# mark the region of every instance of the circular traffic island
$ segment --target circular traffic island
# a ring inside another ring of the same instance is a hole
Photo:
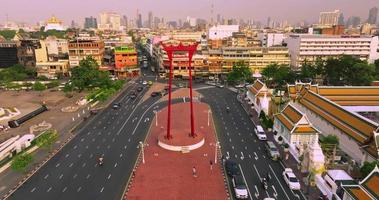
[[[158,145],[163,148],[167,150],[174,151],[179,151],[183,153],[188,153],[193,150],[197,149],[204,145],[205,141],[205,139],[204,134],[198,132],[195,137],[190,136],[190,130],[184,129],[176,130],[178,129],[172,129],[171,132],[172,137],[169,139],[167,139],[166,134],[167,134],[165,131],[158,135]]]

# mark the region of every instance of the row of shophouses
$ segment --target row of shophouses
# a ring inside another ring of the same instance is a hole
[[[379,87],[373,86],[321,86],[314,84],[298,82],[292,85],[288,85],[288,91],[284,94],[280,92],[275,93],[262,82],[258,80],[252,85],[251,85],[245,95],[245,99],[257,113],[261,113],[262,111],[274,121],[273,130],[278,136],[282,136],[285,142],[289,144],[291,153],[298,158],[302,155],[306,147],[310,146],[315,139],[317,140],[318,135],[334,135],[338,137],[339,141],[339,148],[359,165],[366,161],[374,161],[378,159],[379,155]]]
[[[37,72],[38,76],[44,76],[50,79],[55,79],[59,76],[69,76],[70,68],[78,66],[80,61],[90,56],[97,62],[100,70],[109,71],[113,74],[122,79],[130,77],[138,76],[140,72],[138,64],[137,52],[130,38],[126,36],[122,36],[114,38],[103,39],[85,34],[80,35],[71,39],[63,39],[52,36],[40,40],[17,34],[13,40],[0,40],[0,68],[6,68],[16,64],[20,64],[29,67],[35,67]]]

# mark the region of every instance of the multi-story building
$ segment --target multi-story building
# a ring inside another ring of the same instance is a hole
[[[209,27],[208,35],[208,39],[212,40],[221,39],[229,37],[231,37],[234,32],[239,32],[239,25],[217,25],[219,26],[214,26],[210,28]]]
[[[342,13],[338,10],[334,10],[336,11],[326,12],[320,12],[319,20],[319,24],[322,25],[329,26],[338,25],[338,21],[341,14]]]
[[[369,10],[369,14],[368,18],[367,23],[374,25],[376,25],[377,21],[378,12],[378,8],[376,7],[374,7]]]
[[[350,55],[361,59],[366,60],[371,63],[377,59],[378,59],[378,36],[373,37],[369,36],[340,36],[318,35],[291,35],[285,39],[291,58],[291,66],[298,70],[305,61],[312,62],[319,58],[324,59],[341,56],[342,55]]]
[[[101,66],[103,62],[104,52],[104,42],[99,40],[95,40],[77,39],[78,40],[73,40],[69,41],[68,45],[69,53],[69,61],[70,67],[78,66],[80,61],[84,59],[89,56],[90,56],[96,60],[99,66]]]
[[[120,30],[121,22],[121,16],[118,14],[114,12],[104,12],[100,14],[100,22],[98,28],[101,30],[111,30],[118,31]]]
[[[120,46],[122,47],[117,47],[114,49],[115,65],[115,72],[117,76],[119,79],[123,79],[138,76],[140,75],[140,69],[138,65],[138,62],[137,53],[135,49],[131,47],[125,46]]]
[[[224,74],[230,72],[236,63],[242,62],[249,66],[252,72],[259,72],[268,65],[274,63],[288,65],[290,64],[290,60],[287,47],[271,47],[267,48],[261,47],[222,47],[217,49],[212,49],[201,51],[194,55],[192,64],[195,76],[211,76],[219,74]],[[173,60],[174,76],[181,77],[188,77],[188,56],[186,53],[178,52],[174,56]],[[164,74],[169,72],[169,62],[166,53],[162,48],[160,44],[157,44],[153,49],[153,56],[155,61],[156,59],[160,73]]]
[[[41,44],[40,44],[39,40],[35,39],[21,39],[23,40],[19,40],[18,52],[19,64],[23,65],[27,67],[35,67],[36,63],[36,57],[35,50],[41,48]]]
[[[258,73],[265,67],[270,64],[276,63],[282,65],[290,65],[289,50],[285,47],[230,47],[223,47],[222,50],[223,63],[222,64],[222,70],[226,72],[230,71],[236,63],[242,62],[249,66],[253,73]]]
[[[69,74],[69,61],[67,60],[59,60],[59,61],[39,62],[37,62],[36,67],[37,72],[37,76],[44,76],[50,79],[54,79],[59,78],[57,77],[61,75],[64,76],[68,76]]]
[[[50,56],[55,56],[64,55],[68,54],[68,41],[65,39],[61,39],[54,36],[48,36],[45,40],[46,45],[48,54]]]
[[[280,46],[281,46],[283,42],[285,37],[283,33],[269,33],[265,32],[263,33],[258,33],[258,38],[261,42],[263,47]]]
[[[95,29],[99,26],[97,24],[97,20],[96,18],[91,16],[92,17],[86,17],[85,19],[84,28],[87,29]]]
[[[4,68],[12,66],[16,64],[18,64],[18,50],[17,43],[13,41],[0,41],[0,68]]]

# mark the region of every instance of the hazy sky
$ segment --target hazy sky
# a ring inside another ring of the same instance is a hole
[[[379,7],[379,0],[0,0],[0,22],[6,21],[6,15],[8,15],[9,20],[32,23],[45,20],[54,14],[57,17],[63,20],[66,24],[70,24],[71,20],[81,23],[86,16],[94,16],[98,17],[98,13],[104,11],[115,11],[123,15],[134,18],[138,9],[143,16],[143,20],[146,20],[148,11],[152,11],[154,16],[165,17],[165,19],[173,19],[184,18],[187,16],[209,19],[211,11],[211,4],[214,3],[214,16],[219,13],[227,18],[246,18],[265,21],[268,16],[277,21],[286,20],[290,22],[297,22],[302,20],[306,20],[310,22],[317,21],[318,17],[320,11],[331,11],[335,9],[339,9],[344,13],[345,19],[349,16],[353,15],[362,17],[363,20],[367,19],[369,9],[375,6]]]

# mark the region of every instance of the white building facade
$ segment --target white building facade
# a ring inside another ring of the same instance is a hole
[[[324,60],[328,58],[336,57],[344,55],[350,55],[358,58],[362,60],[367,60],[369,63],[373,63],[378,57],[378,36],[338,36],[316,35],[303,35],[295,34],[290,36],[284,40],[289,50],[291,59],[291,65],[295,68],[299,68],[305,61],[312,62],[319,58]]]
[[[212,40],[222,39],[224,38],[231,37],[234,32],[239,32],[239,25],[217,25],[219,26],[214,26],[209,29],[208,34],[208,38]]]
[[[258,33],[258,38],[261,42],[263,47],[280,46],[281,46],[284,40],[285,36],[283,33]]]

